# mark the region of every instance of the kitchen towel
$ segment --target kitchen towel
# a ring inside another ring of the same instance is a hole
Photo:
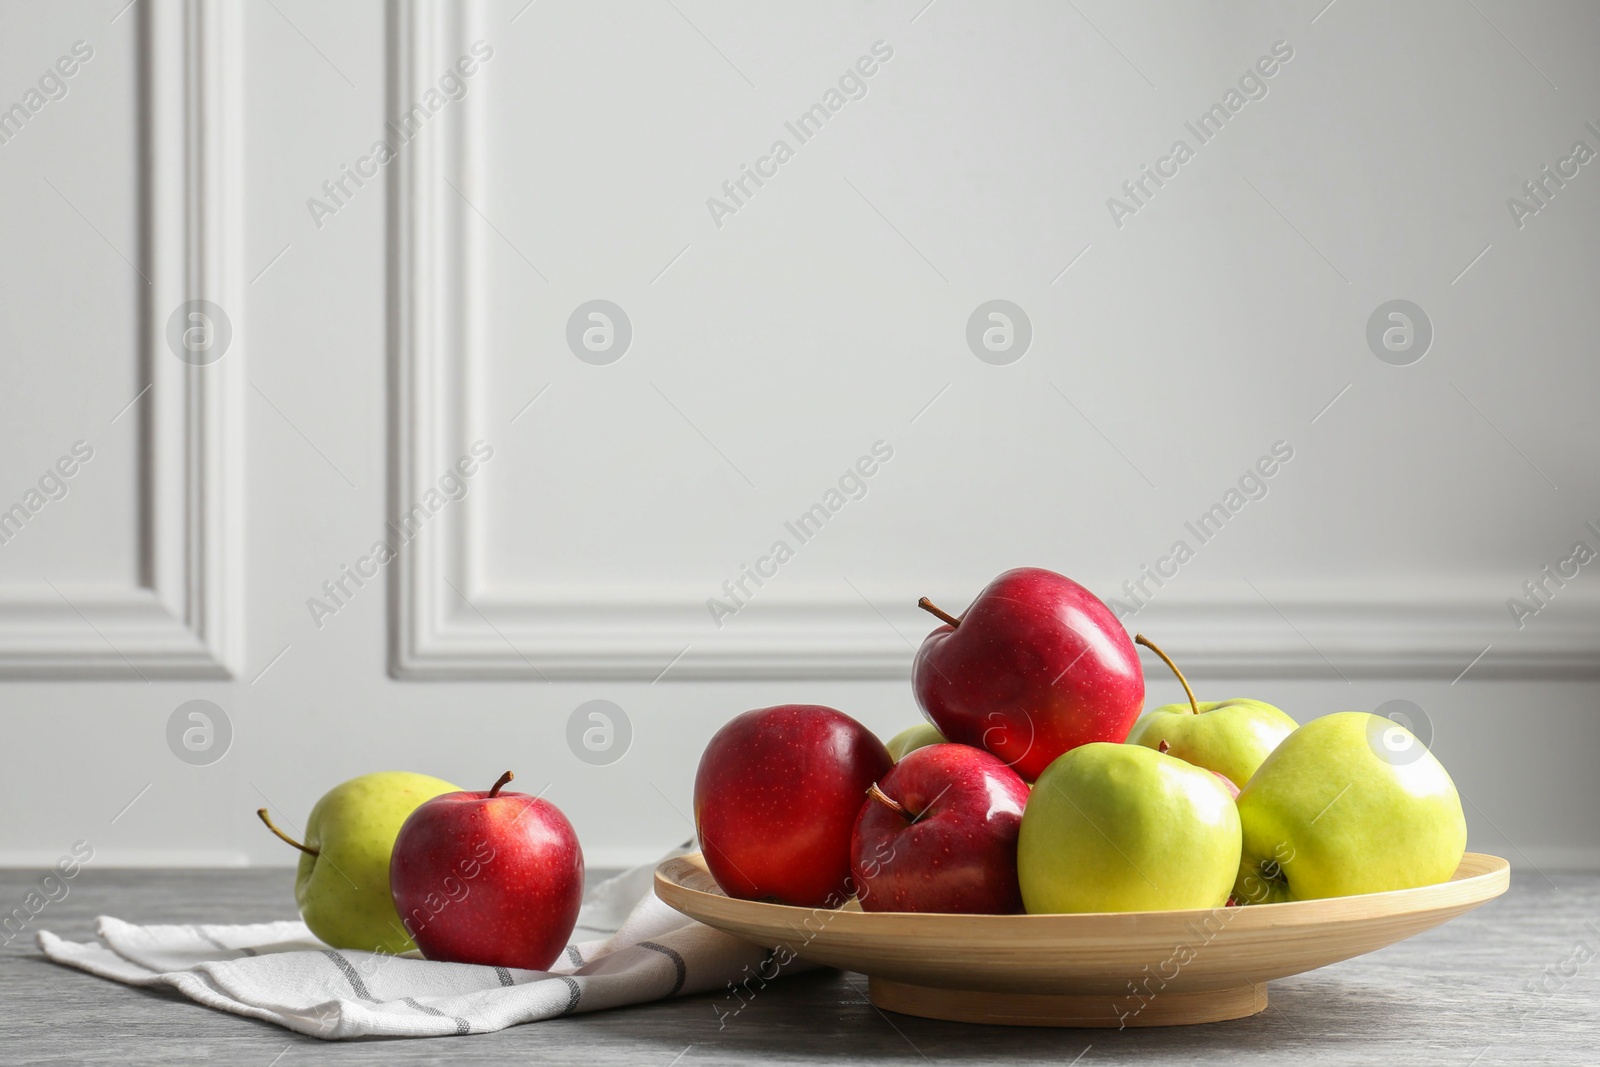
[[[106,915],[99,918],[97,942],[68,942],[47,931],[38,933],[38,945],[50,960],[131,985],[168,986],[207,1006],[272,1022],[304,1034],[331,1040],[366,1037],[427,1037],[489,1032],[522,1023],[728,987],[728,1005],[720,1010],[714,1000],[707,1012],[736,1011],[745,997],[781,972],[804,968],[790,953],[759,948],[685,917],[654,896],[652,863],[601,882],[586,893],[573,941],[549,972],[430,961],[414,956],[332,949],[318,941],[301,921],[284,921],[244,925],[134,925]]]

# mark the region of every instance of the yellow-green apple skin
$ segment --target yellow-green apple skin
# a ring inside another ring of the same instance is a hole
[[[1142,746],[1095,741],[1058,756],[1041,774],[1025,808],[1018,839],[1018,875],[1027,913],[1117,912],[1220,907],[1225,904],[1238,869],[1241,838],[1239,817],[1227,788],[1208,770]]]
[[[1163,705],[1150,711],[1137,721],[1125,741],[1158,750],[1163,739],[1169,743],[1168,754],[1224,776],[1242,789],[1264,760],[1298,725],[1294,719],[1273,705],[1251,699],[1240,698],[1216,702],[1197,702],[1198,715],[1188,703]]]
[[[1443,765],[1417,741],[1397,752],[1392,747],[1395,731],[1411,736],[1391,720],[1363,712],[1341,712],[1318,718],[1300,727],[1279,745],[1245,786],[1237,801],[1243,834],[1242,857],[1233,895],[1239,903],[1256,904],[1344,896],[1425,886],[1449,880],[1464,855],[1467,831],[1459,795]]]
[[[305,825],[305,844],[321,853],[316,857],[302,852],[296,880],[296,898],[302,918],[316,937],[332,947],[398,953],[416,948],[405,931],[391,896],[389,874],[392,848],[404,821],[421,803],[445,793],[461,791],[459,787],[438,778],[410,772],[378,772],[357,777],[332,788],[313,807]]]
[[[893,761],[897,763],[912,751],[935,744],[946,743],[946,739],[932,724],[920,723],[902,731],[889,740],[886,745]]]

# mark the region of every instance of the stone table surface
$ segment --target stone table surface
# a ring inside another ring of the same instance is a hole
[[[126,870],[84,868],[64,899],[47,905],[26,932],[0,947],[0,1064],[214,1064],[291,1067],[300,1064],[519,1063],[628,1064],[691,1067],[704,1063],[922,1063],[1181,1064],[1444,1064],[1473,1067],[1501,1064],[1600,1064],[1600,875],[1518,870],[1507,895],[1454,922],[1368,956],[1272,983],[1268,1010],[1250,1019],[1193,1027],[1124,1030],[1042,1030],[943,1023],[881,1012],[866,1001],[864,976],[826,969],[776,981],[719,1029],[718,993],[530,1024],[490,1034],[445,1038],[327,1042],[200,1006],[176,994],[131,988],[44,961],[31,934],[42,928],[76,940],[92,940],[95,917],[104,913],[138,923],[261,921],[294,917],[291,872],[282,869]],[[8,912],[38,883],[39,872],[0,869],[0,912]]]

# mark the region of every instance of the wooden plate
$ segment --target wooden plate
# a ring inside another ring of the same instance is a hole
[[[1340,898],[1228,908],[1153,912],[1007,916],[863,912],[855,902],[838,910],[801,908],[728,898],[709,875],[700,853],[663,861],[654,875],[657,896],[696,920],[787,955],[868,974],[871,1001],[882,1009],[936,1019],[1013,1025],[1114,1027],[1188,1024],[1246,1017],[1266,1009],[1266,982],[1374,951],[1438,925],[1502,894],[1509,885],[1509,864],[1499,857],[1468,852],[1452,880],[1434,886]]]

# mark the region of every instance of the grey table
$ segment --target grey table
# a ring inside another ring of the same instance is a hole
[[[44,961],[28,934],[0,949],[0,1063],[223,1064],[286,1067],[302,1064],[543,1063],[682,1065],[759,1062],[1149,1064],[1452,1064],[1600,1064],[1600,876],[1516,872],[1508,895],[1446,926],[1366,957],[1271,984],[1269,1010],[1251,1019],[1198,1027],[1117,1031],[1015,1029],[942,1023],[879,1012],[866,1001],[863,976],[826,970],[782,978],[720,1030],[713,994],[532,1024],[492,1034],[449,1038],[329,1043],[196,1005],[174,994],[133,989]],[[238,922],[293,917],[292,875],[286,870],[140,871],[84,868],[65,900],[47,905],[34,924],[66,936],[90,940],[95,916],[108,913],[135,922]],[[38,879],[33,871],[0,870],[0,900],[8,911]]]

